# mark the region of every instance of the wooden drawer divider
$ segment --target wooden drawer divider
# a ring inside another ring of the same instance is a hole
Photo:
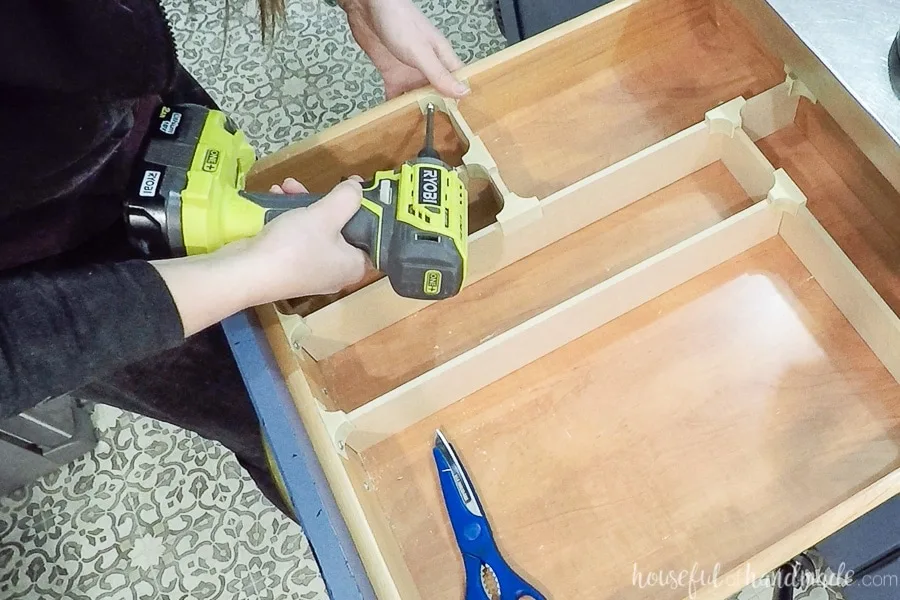
[[[792,123],[802,89],[789,73],[784,83],[746,101],[741,97],[710,111],[706,120],[542,199],[520,197],[506,186],[493,158],[478,136],[474,134],[455,101],[425,94],[418,99],[421,108],[431,102],[448,115],[457,133],[469,146],[460,171],[465,176],[489,178],[503,205],[495,223],[469,236],[470,263],[466,284],[470,285],[606,216],[631,204],[720,159],[726,162],[742,185],[756,184],[748,192],[752,198],[762,197],[768,189],[764,180],[751,173],[744,176],[740,155],[732,165],[731,155],[749,149],[758,152],[751,142]],[[303,349],[317,360],[322,360],[428,306],[432,302],[398,297],[383,278],[305,317],[293,314],[282,316],[283,326],[294,347]],[[723,139],[731,140],[723,148]]]

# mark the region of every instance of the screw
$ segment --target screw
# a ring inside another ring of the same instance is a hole
[[[295,341],[292,344],[293,349],[296,351],[300,351],[302,347],[300,343],[301,342]]]

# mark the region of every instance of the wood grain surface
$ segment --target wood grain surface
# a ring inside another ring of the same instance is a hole
[[[441,501],[430,450],[435,428],[440,426],[456,446],[476,484],[503,552],[522,574],[555,598],[627,599],[682,599],[687,590],[635,585],[635,575],[702,568],[709,578],[717,563],[723,573],[900,465],[900,388],[781,239],[775,238],[645,305],[383,442],[363,456],[374,488],[424,598],[449,600],[461,597],[464,578],[461,563]]]
[[[435,304],[320,362],[330,396],[342,410],[349,411],[477,345],[481,341],[509,329],[548,308],[727,218],[750,205],[747,196],[720,161],[634,204],[609,216],[481,281],[466,288],[457,297]],[[399,357],[403,360],[385,360],[385,356]]]
[[[832,119],[819,105],[813,105],[804,99],[799,106],[795,124],[760,141],[760,148],[776,168],[784,168],[808,197],[808,208],[820,222],[895,313],[900,312],[900,195],[849,140]]]
[[[736,17],[722,18],[709,0],[649,0],[635,5],[471,78],[472,94],[459,102],[460,110],[493,155],[508,186],[519,195],[544,197],[703,119],[706,111],[741,94],[748,98],[784,81],[783,67],[766,53],[746,34]]]
[[[749,36],[739,18],[718,8],[715,0],[645,0],[520,56],[478,74],[469,79],[474,92],[459,103],[461,112],[494,156],[506,184],[519,195],[544,197],[700,121],[708,109],[739,95],[751,97],[783,81],[783,68]],[[425,121],[418,106],[410,106],[375,119],[361,127],[322,142],[279,161],[266,160],[266,168],[252,172],[247,189],[265,189],[287,177],[295,177],[314,192],[327,192],[342,178],[355,173],[367,177],[413,158],[422,147]],[[472,232],[494,221],[499,205],[492,187],[478,184],[470,188]],[[457,137],[446,115],[438,114],[435,144],[450,165],[459,165],[467,145]],[[338,294],[292,301],[293,311],[306,315],[380,278],[373,270],[363,281]]]

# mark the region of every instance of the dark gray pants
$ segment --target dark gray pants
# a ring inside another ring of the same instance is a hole
[[[190,338],[182,346],[131,366],[91,384],[72,394],[87,400],[102,403],[147,416],[193,431],[206,438],[220,442],[235,453],[240,463],[250,474],[265,496],[286,513],[290,514],[267,467],[258,420],[221,327],[215,326]],[[129,258],[133,251],[126,245],[123,224],[119,223],[116,228],[86,244],[67,259],[75,264]],[[214,101],[188,72],[179,65],[173,88],[165,99],[171,103],[189,102],[217,108]]]
[[[280,494],[268,469],[258,420],[221,327],[217,325],[186,340],[182,346],[126,368],[111,376],[90,384],[73,394],[88,401],[106,404],[163,421],[192,431],[206,438],[220,442],[234,453],[240,463],[249,473],[265,496],[286,514],[291,514]]]

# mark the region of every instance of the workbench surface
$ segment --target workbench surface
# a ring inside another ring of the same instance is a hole
[[[900,100],[894,94],[890,84],[887,61],[890,48],[900,26],[900,0],[766,0],[798,37],[804,42],[875,121],[884,128],[896,144],[900,145]]]

